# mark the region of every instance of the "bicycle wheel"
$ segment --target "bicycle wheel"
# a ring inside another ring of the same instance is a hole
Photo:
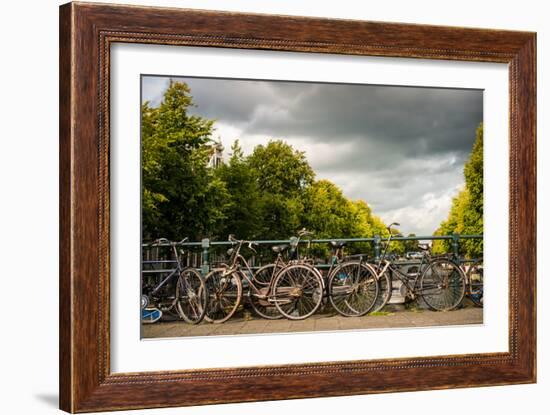
[[[271,281],[275,276],[282,268],[281,266],[273,264],[268,264],[258,269],[254,274],[252,280],[255,285],[258,286],[264,287],[269,285]]]
[[[189,324],[197,324],[201,322],[205,315],[207,307],[208,297],[204,281],[200,274],[195,270],[191,268],[187,268],[181,272],[176,283],[175,296],[175,305],[179,316]]]
[[[375,303],[371,311],[372,312],[377,312],[382,310],[387,304],[390,300],[392,296],[392,290],[393,290],[391,274],[387,271],[378,277],[378,295]]]
[[[470,269],[468,270],[469,292],[469,296],[472,301],[475,305],[479,307],[483,307],[483,264],[480,262],[471,265]]]
[[[215,269],[208,274],[205,278],[206,291],[209,293],[208,306],[206,310],[205,320],[214,323],[222,323],[226,321],[234,315],[241,301],[242,295],[242,284],[240,275],[235,271],[227,273],[225,269]]]
[[[465,294],[466,288],[465,277],[463,272],[457,264],[447,259],[438,259],[430,262],[422,273],[420,281],[420,293],[425,302],[431,309],[439,311],[448,311],[457,307],[461,302]]]
[[[285,267],[275,278],[272,296],[274,302],[277,309],[282,315],[291,320],[301,320],[310,316],[316,312],[321,304],[323,296],[323,283],[322,278],[316,269],[310,266],[303,264],[295,264]]]
[[[336,311],[343,316],[356,317],[365,315],[372,309],[376,302],[379,291],[378,283],[375,272],[368,266],[362,263],[353,261],[340,264],[334,271],[329,278],[329,300]]]
[[[251,288],[249,294],[249,298],[250,304],[254,312],[259,316],[266,319],[273,320],[279,319],[283,317],[275,305],[270,294],[271,294],[271,286],[266,286],[264,287],[259,287],[257,291]]]
[[[273,320],[283,318],[282,314],[280,314],[275,305],[270,299],[271,287],[270,285],[271,281],[274,277],[282,268],[281,266],[273,264],[268,264],[257,270],[252,279],[253,283],[258,289],[257,291],[251,288],[249,294],[250,305],[255,313],[262,318]]]

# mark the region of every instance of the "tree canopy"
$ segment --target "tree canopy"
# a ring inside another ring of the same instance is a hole
[[[175,239],[184,235],[193,238],[199,238],[209,235],[219,228],[224,219],[228,196],[225,182],[216,177],[207,165],[212,148],[208,145],[213,129],[213,121],[189,114],[189,108],[194,105],[187,84],[178,82],[171,82],[159,107],[153,109],[147,101],[142,106],[142,222],[144,239],[163,237]]]
[[[464,234],[483,234],[483,125],[480,125],[476,132],[476,139],[471,154],[464,167],[465,187],[453,200],[449,215],[446,220],[442,222],[440,226],[434,234],[439,235]],[[461,252],[469,257],[478,257],[483,254],[483,240],[464,240],[460,242],[460,248]],[[434,253],[443,253],[450,249],[451,241],[435,241],[433,247]]]

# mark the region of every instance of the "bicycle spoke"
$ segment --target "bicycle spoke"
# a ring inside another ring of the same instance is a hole
[[[358,316],[366,314],[374,305],[378,296],[378,285],[374,274],[368,267],[355,263],[343,263],[331,277],[329,282],[330,300],[334,308],[341,314],[347,316]]]
[[[207,291],[209,292],[209,305],[207,308],[206,317],[210,322],[220,323],[229,319],[236,311],[240,303],[242,291],[242,287],[239,275],[235,271],[226,275],[224,270],[215,270],[206,276]]]
[[[296,264],[285,267],[279,274],[276,279],[274,288],[275,304],[279,312],[286,317],[290,319],[301,319],[306,318],[315,312],[320,305],[322,298],[322,287],[321,282],[315,271],[311,267],[301,264]]]
[[[460,304],[465,292],[465,280],[463,274],[455,263],[447,260],[439,260],[431,263],[422,275],[420,293],[425,301],[432,309],[444,311],[454,309]]]
[[[207,299],[203,281],[200,275],[195,270],[187,269],[181,272],[176,282],[174,302],[179,316],[187,322],[191,324],[198,324],[204,316]]]

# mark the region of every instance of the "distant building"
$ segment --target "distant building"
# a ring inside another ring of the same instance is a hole
[[[221,141],[221,139],[218,135],[218,141],[211,140],[211,153],[210,158],[208,164],[209,167],[216,168],[223,164],[223,154],[224,148]]]

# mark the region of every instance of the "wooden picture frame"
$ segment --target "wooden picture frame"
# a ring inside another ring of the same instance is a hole
[[[282,16],[97,4],[71,3],[60,7],[60,408],[69,412],[83,412],[328,396],[526,383],[536,381],[536,33]],[[340,54],[507,63],[509,67],[510,142],[509,303],[509,352],[413,358],[294,364],[277,366],[136,373],[110,373],[109,298],[110,231],[109,212],[109,79],[110,45],[117,42]]]

